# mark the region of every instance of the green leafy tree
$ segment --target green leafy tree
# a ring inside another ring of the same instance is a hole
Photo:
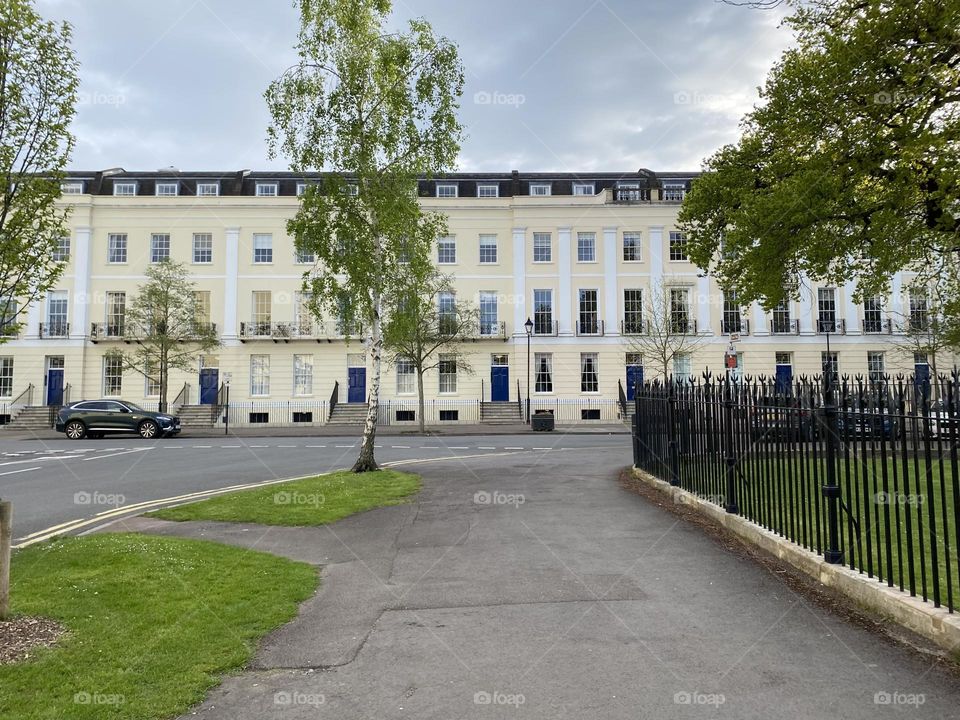
[[[106,355],[121,360],[124,368],[137,372],[159,387],[159,409],[166,412],[170,369],[190,371],[196,368],[199,357],[221,346],[215,326],[206,317],[206,309],[199,303],[194,284],[185,266],[180,263],[165,261],[148,266],[146,271],[147,279],[126,309],[121,334],[125,341],[131,341],[130,350],[114,349]]]
[[[360,453],[353,468],[357,473],[376,469],[374,446],[381,379],[384,312],[402,276],[427,264],[434,239],[445,232],[445,217],[422,211],[418,201],[418,176],[431,176],[453,169],[463,134],[457,115],[464,77],[455,45],[434,33],[425,20],[412,20],[404,31],[388,31],[385,27],[391,8],[390,0],[297,0],[301,18],[297,48],[299,61],[271,85],[265,95],[273,120],[268,135],[271,154],[286,155],[294,171],[325,170],[322,182],[307,189],[298,212],[287,227],[299,250],[316,255],[317,265],[304,281],[318,306],[337,315],[343,298],[362,325],[363,339],[371,355],[372,379]]]
[[[68,210],[55,204],[61,193],[60,184],[75,141],[68,128],[75,112],[78,62],[70,44],[72,34],[69,25],[44,21],[27,0],[3,0],[0,4],[0,184],[0,321],[3,325],[0,342],[15,334],[21,323],[20,318],[28,306],[42,298],[55,284],[63,269],[63,263],[52,259],[62,237],[69,235],[67,224]]]
[[[463,344],[477,337],[479,332],[479,312],[471,303],[459,300],[454,293],[452,277],[429,266],[419,272],[410,272],[397,288],[395,304],[388,316],[384,330],[384,341],[390,363],[395,367],[404,362],[412,364],[417,384],[419,430],[425,432],[425,403],[423,382],[425,373],[440,367],[441,363],[451,363],[458,372],[472,372],[472,368],[463,351]]]
[[[832,285],[854,280],[859,296],[886,293],[893,273],[910,270],[933,283],[946,266],[954,277],[958,274],[960,100],[960,2],[956,0],[811,0],[791,3],[794,12],[787,22],[796,31],[796,43],[775,65],[761,91],[761,103],[742,120],[742,139],[711,156],[680,211],[680,224],[687,233],[691,259],[711,272],[747,302],[759,299],[768,309],[790,293],[790,278],[800,274]]]

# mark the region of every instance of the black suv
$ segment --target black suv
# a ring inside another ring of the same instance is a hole
[[[180,418],[167,414],[147,411],[130,402],[113,400],[85,400],[76,402],[64,407],[59,411],[54,428],[59,432],[64,432],[69,439],[81,439],[87,436],[91,438],[101,438],[108,433],[135,433],[146,439],[175,435],[181,431]]]

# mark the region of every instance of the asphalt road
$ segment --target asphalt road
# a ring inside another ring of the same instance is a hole
[[[0,440],[0,498],[14,502],[14,544],[44,539],[52,534],[84,532],[108,520],[155,507],[142,505],[151,501],[182,502],[184,495],[242,484],[297,477],[351,466],[359,447],[357,437],[298,437],[163,439],[148,442],[135,438],[108,438],[101,440]],[[629,463],[629,436],[539,434],[435,437],[402,436],[384,437],[378,441],[377,460],[382,463],[423,459],[462,457],[465,462],[476,455],[503,455],[508,465],[511,457],[527,454],[540,455],[589,448],[615,453],[623,465]]]

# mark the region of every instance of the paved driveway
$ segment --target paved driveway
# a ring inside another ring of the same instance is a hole
[[[960,685],[927,661],[807,603],[765,570],[728,552],[700,532],[617,486],[616,473],[629,462],[627,443],[623,447],[559,452],[530,452],[423,464],[425,489],[414,504],[372,511],[321,529],[244,528],[226,524],[176,524],[137,520],[129,528],[217,539],[322,565],[324,582],[317,596],[303,605],[298,619],[267,639],[250,670],[225,680],[196,711],[201,718],[232,720],[319,718],[354,720],[485,718],[600,719],[675,718],[796,719],[960,718]]]

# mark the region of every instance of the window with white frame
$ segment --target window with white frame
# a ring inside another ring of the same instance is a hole
[[[178,182],[157,182],[155,188],[155,195],[159,197],[169,197],[178,195]]]
[[[451,354],[441,354],[438,361],[439,377],[439,393],[457,393],[457,363],[456,356]]]
[[[669,231],[669,257],[671,261],[688,261],[687,248],[687,239],[685,233],[677,231]]]
[[[596,261],[596,242],[595,233],[589,232],[577,232],[577,258],[578,262],[592,262]]]
[[[792,322],[789,301],[785,300],[781,300],[773,309],[772,316],[771,332],[775,334],[785,334],[793,331],[793,324]]]
[[[273,262],[272,234],[262,233],[253,234],[253,262],[256,264],[268,264]]]
[[[578,329],[579,333],[585,335],[596,335],[600,334],[600,330],[598,306],[598,291],[595,289],[580,289],[578,293],[579,310]]]
[[[207,290],[195,290],[193,294],[195,314],[195,321],[198,325],[207,326],[211,321],[211,292]]]
[[[547,232],[533,232],[533,262],[538,263],[547,263],[552,262],[552,242],[551,233]]]
[[[641,260],[641,234],[638,232],[629,231],[623,233],[623,260],[626,262],[636,262]]]
[[[166,261],[170,259],[170,234],[151,234],[151,263],[157,263]]]
[[[456,264],[456,241],[454,236],[445,236],[438,239],[438,264]]]
[[[296,186],[296,194],[298,197],[304,195],[307,189],[308,184],[305,182],[298,182]]]
[[[122,393],[122,382],[123,362],[122,358],[115,356],[105,356],[103,359],[103,395],[106,397],[119,397]]]
[[[47,321],[48,325],[45,335],[48,337],[67,337],[69,333],[68,326],[68,294],[66,290],[50,291],[47,297]]]
[[[267,396],[270,392],[270,355],[250,355],[250,392],[252,396]]]
[[[598,353],[581,353],[581,392],[599,392],[598,369]]]
[[[499,187],[497,184],[489,183],[482,183],[477,185],[477,197],[484,198],[497,198],[499,195]]]
[[[551,196],[551,183],[530,183],[530,196]]]
[[[690,315],[689,290],[686,288],[670,288],[669,300],[670,320],[670,331],[674,333],[687,334],[690,330]]]
[[[295,262],[298,264],[314,264],[316,260],[316,256],[314,252],[305,248],[301,247],[295,242]]]
[[[535,387],[534,391],[538,393],[553,393],[552,364],[552,353],[535,353],[534,367],[535,369]]]
[[[436,186],[436,197],[441,198],[456,198],[458,195],[458,186],[454,183],[438,183]]]
[[[201,182],[197,184],[197,188],[196,195],[202,197],[214,197],[219,196],[219,182]]]
[[[359,197],[359,185],[356,183],[347,183],[345,190],[346,194],[351,197]]]
[[[543,335],[551,335],[554,331],[552,293],[552,289],[534,289],[534,334]]]
[[[12,396],[13,386],[13,375],[14,359],[10,356],[0,357],[0,397],[8,398]]]
[[[137,186],[136,182],[114,182],[113,189],[113,196],[136,196]]]
[[[255,335],[269,335],[272,318],[272,291],[253,291],[252,296],[252,319],[255,326]]]
[[[879,296],[864,297],[864,316],[863,320],[865,333],[880,333],[883,329],[882,306],[882,298]]]
[[[928,299],[925,293],[921,291],[912,291],[909,298],[910,316],[909,327],[911,331],[918,332],[925,332],[928,328],[929,323],[928,310]]]
[[[674,355],[673,360],[673,376],[675,381],[688,381],[691,377],[691,356],[687,353],[679,353]]]
[[[75,195],[82,194],[84,185],[82,181],[67,181],[60,184],[61,195]]]
[[[127,249],[128,239],[126,234],[108,234],[108,263],[115,264],[122,264],[127,262]]]
[[[195,233],[193,236],[193,263],[198,264],[208,264],[212,263],[213,243],[212,234],[208,233]]]
[[[818,288],[818,332],[828,333],[837,332],[836,293],[835,288]]]
[[[56,249],[54,249],[52,259],[57,262],[65,262],[69,261],[71,245],[71,239],[68,235],[58,238]]]
[[[106,337],[122,337],[125,332],[125,327],[126,293],[122,291],[112,291],[106,293]]]
[[[481,234],[479,237],[479,256],[481,264],[496,264],[498,261],[497,235],[493,234]]]
[[[263,197],[274,197],[278,195],[278,190],[279,188],[278,183],[268,183],[258,182],[255,187],[256,196]]]
[[[723,293],[722,334],[736,334],[742,332],[741,306],[738,300],[736,291],[730,290]]]
[[[145,389],[145,397],[156,397],[160,395],[160,387],[161,385],[159,376],[157,363],[147,359],[144,369]]]
[[[821,368],[824,375],[829,375],[834,383],[839,379],[839,361],[838,352],[834,351],[827,352],[822,350],[821,355]]]
[[[311,336],[313,329],[313,314],[311,310],[313,303],[313,293],[308,291],[298,291],[295,296],[295,300],[296,314],[295,319],[298,329],[298,333],[302,336]]]
[[[453,291],[443,291],[438,294],[438,326],[439,332],[443,335],[452,335],[456,330],[457,324],[456,297]]]
[[[314,359],[312,354],[294,354],[294,394],[297,396],[309,396],[313,394],[313,375]]]
[[[406,395],[413,394],[416,390],[416,375],[415,366],[413,360],[409,358],[398,358],[396,365],[397,391],[397,395]]]
[[[573,183],[573,196],[591,196],[595,194],[595,187],[594,183]]]
[[[18,316],[18,303],[16,299],[8,296],[0,298],[0,337],[15,337],[18,333],[19,329]]]
[[[663,200],[670,202],[679,202],[684,199],[685,191],[685,183],[681,182],[663,182]]]
[[[867,351],[867,364],[869,380],[874,383],[882,381],[885,373],[885,359],[884,352],[880,351]]]
[[[480,336],[489,336],[498,334],[499,327],[498,318],[498,297],[496,292],[480,292],[479,297],[480,329]]]
[[[643,298],[641,289],[624,289],[624,316],[623,333],[635,335],[642,333],[643,323]]]

